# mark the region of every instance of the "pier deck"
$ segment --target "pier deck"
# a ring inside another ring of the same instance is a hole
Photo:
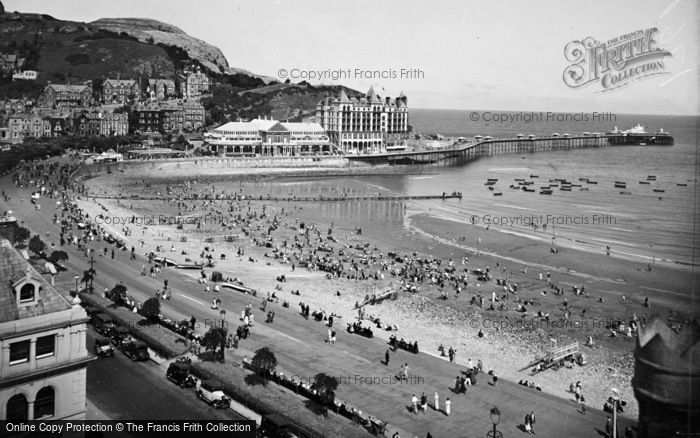
[[[529,153],[545,151],[566,150],[585,148],[615,146],[620,145],[620,135],[581,135],[579,136],[556,136],[552,137],[495,139],[482,140],[475,142],[461,142],[449,147],[426,150],[394,152],[368,155],[346,155],[347,160],[371,164],[409,165],[442,164],[449,165],[467,162],[482,156],[516,153]]]

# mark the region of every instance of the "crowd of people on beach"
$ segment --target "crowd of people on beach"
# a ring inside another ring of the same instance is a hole
[[[265,263],[277,263],[289,266],[292,272],[298,269],[323,272],[331,280],[339,279],[381,285],[383,280],[390,279],[398,283],[401,290],[416,293],[437,292],[442,299],[455,300],[467,296],[467,302],[480,311],[529,314],[547,321],[554,317],[568,319],[576,312],[585,312],[585,306],[576,307],[568,302],[567,295],[579,298],[591,297],[584,285],[568,287],[558,284],[549,271],[540,273],[538,287],[544,297],[551,295],[563,298],[561,311],[536,307],[542,305],[539,299],[525,295],[506,266],[498,264],[492,269],[464,256],[446,260],[416,252],[401,255],[394,252],[383,252],[355,230],[348,236],[331,223],[327,228],[299,218],[297,208],[267,208],[265,204],[249,202],[256,195],[249,193],[228,193],[216,190],[215,186],[194,180],[182,184],[168,185],[157,195],[178,217],[199,216],[199,221],[173,223],[173,233],[168,244],[170,252],[185,253],[176,237],[175,229],[180,226],[183,233],[196,230],[227,233],[240,232],[255,246],[264,251]],[[52,239],[51,246],[74,245],[85,254],[86,259],[94,253],[88,250],[90,242],[107,238],[111,231],[96,223],[72,201],[73,195],[89,199],[91,194],[85,185],[71,185],[69,178],[78,164],[41,163],[26,164],[14,170],[12,181],[18,187],[36,187],[44,197],[57,201],[54,223],[60,224],[60,233]],[[612,320],[607,328],[609,336],[634,337],[647,320],[646,312],[639,316],[635,313],[629,320],[620,319]],[[338,337],[332,322],[339,316],[322,309],[311,311],[310,305],[301,302],[301,315],[326,322],[328,326],[327,342],[334,345]],[[480,361],[455,379],[454,394],[466,392],[468,386],[477,384],[477,376],[485,371]],[[156,278],[165,264],[155,260],[164,254],[163,246],[151,252],[141,244],[139,249],[148,252],[149,265],[141,264],[141,273]],[[241,315],[243,325],[227,345],[233,346],[249,335],[253,322],[253,314],[246,306]],[[207,242],[206,248],[199,253],[199,260],[186,260],[210,266],[222,256],[215,253],[212,242]],[[408,342],[392,333],[390,341],[392,347],[418,353],[418,341]],[[211,309],[220,310],[222,305],[219,291],[210,289],[210,280],[204,275],[204,291],[212,301]],[[135,247],[117,244],[109,251],[97,255],[114,259],[122,251],[134,257]],[[347,325],[348,332],[371,337],[372,329],[363,325],[361,320]],[[244,244],[239,240],[227,243],[223,251],[228,253],[233,246],[236,256],[245,254]],[[165,278],[164,286],[155,292],[164,301],[173,298]],[[126,237],[139,232],[135,217],[133,223],[120,229]],[[425,412],[424,392],[416,403],[411,403],[415,412]],[[446,352],[444,346],[440,354],[454,361],[458,351],[451,347]],[[394,325],[377,323],[377,328],[394,332],[398,330]],[[134,311],[138,311],[142,305],[130,297],[127,302]],[[266,323],[274,323],[274,310],[269,310]],[[450,415],[450,398],[444,402],[444,413]],[[270,294],[264,302],[280,302],[276,295]],[[531,412],[531,419],[524,422],[533,430],[535,419]],[[398,375],[408,377],[408,363]],[[439,411],[438,396],[435,392],[434,409]],[[595,343],[590,336],[585,344],[592,348]],[[109,214],[109,208],[100,204],[104,214]],[[497,380],[496,373],[490,370],[494,385]],[[577,393],[577,402],[582,403],[583,395]],[[645,310],[651,308],[648,300],[644,304]],[[533,387],[533,382],[524,382],[524,386]],[[201,338],[194,339],[201,347]],[[3,190],[3,200],[9,197]],[[390,361],[387,350],[386,365]]]

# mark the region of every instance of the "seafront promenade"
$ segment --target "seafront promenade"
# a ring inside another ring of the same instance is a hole
[[[536,432],[541,437],[591,437],[604,429],[606,415],[591,406],[585,415],[578,412],[575,401],[546,394],[500,379],[497,386],[489,385],[487,375],[480,375],[478,386],[469,387],[466,394],[455,395],[451,390],[455,377],[464,369],[432,354],[413,354],[401,351],[393,352],[388,366],[381,362],[388,347],[385,334],[369,339],[345,332],[344,327],[349,321],[337,320],[338,342],[332,345],[323,342],[328,329],[323,323],[305,319],[298,312],[298,301],[305,301],[303,288],[300,296],[291,295],[289,291],[279,292],[290,304],[290,308],[274,307],[276,315],[274,324],[264,324],[264,313],[258,309],[259,299],[231,291],[222,292],[221,296],[228,323],[235,327],[241,308],[252,303],[256,322],[252,330],[252,338],[242,341],[239,349],[229,353],[229,360],[238,361],[262,346],[267,346],[278,356],[280,372],[309,378],[319,372],[348,377],[338,389],[337,397],[362,407],[364,413],[373,415],[416,436],[424,436],[428,432],[437,437],[482,437],[491,429],[488,410],[497,405],[502,413],[498,428],[506,436],[519,436],[524,415],[533,410],[537,416]],[[137,255],[136,260],[129,260],[126,253],[118,252],[114,259],[97,258],[96,291],[112,286],[119,281],[125,281],[131,295],[142,302],[153,296],[153,292],[161,287],[163,277],[169,279],[173,298],[162,305],[163,314],[177,320],[194,316],[201,321],[220,318],[219,312],[210,308],[211,295],[206,295],[194,277],[166,267],[157,279],[138,275],[141,266],[147,263],[144,255]],[[35,233],[49,232],[55,236],[60,229],[50,218],[56,211],[47,201],[40,211],[28,202],[30,188],[19,189],[3,179],[11,200],[8,204],[20,221]],[[286,266],[266,266],[266,278],[256,283],[254,264],[240,260],[237,272],[224,274],[237,276],[259,290],[272,290],[275,276],[285,274],[291,279],[311,278],[322,274],[298,270],[292,274]],[[412,393],[419,395],[423,392],[427,393],[432,405],[432,394],[438,391],[442,407],[448,396],[453,401],[450,417],[429,408],[426,414],[412,414],[408,410]],[[73,275],[87,269],[87,262],[73,245],[61,248],[69,253],[68,270],[56,278],[60,290],[67,291],[73,283]],[[418,377],[407,384],[364,384],[364,377],[374,378],[397,375],[401,363],[408,363],[411,369],[409,374]],[[105,241],[90,243],[98,254],[104,248],[112,248]],[[459,351],[460,356],[469,355],[469,351]]]

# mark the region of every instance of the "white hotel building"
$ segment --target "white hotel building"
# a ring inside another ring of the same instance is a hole
[[[404,149],[408,135],[408,120],[407,97],[402,93],[395,99],[388,97],[382,99],[371,87],[366,96],[359,99],[349,98],[343,90],[337,98],[326,98],[317,104],[316,113],[316,119],[327,131],[331,141],[335,144],[346,154],[356,154],[381,153],[390,150]]]
[[[229,122],[204,135],[205,139],[210,146],[212,151],[222,155],[233,156],[294,156],[316,154],[334,154],[334,149],[325,130],[317,123],[302,123],[280,122],[275,120],[258,118],[247,122]]]

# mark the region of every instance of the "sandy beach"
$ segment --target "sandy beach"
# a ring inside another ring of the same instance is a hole
[[[466,234],[461,223],[407,210],[403,215],[404,241],[368,229],[358,230],[333,224],[333,241],[324,242],[337,254],[340,249],[359,258],[368,256],[352,249],[365,247],[383,255],[392,252],[430,256],[443,260],[468,258],[468,269],[491,267],[495,278],[507,278],[510,284],[517,284],[517,293],[505,293],[492,281],[480,283],[472,276],[459,295],[450,289],[446,300],[440,299],[443,291],[435,285],[422,284],[418,293],[401,292],[397,300],[366,307],[365,319],[379,318],[383,324],[398,325],[397,337],[419,342],[421,351],[439,356],[438,346],[457,349],[456,362],[462,364],[481,359],[486,370],[492,369],[504,379],[535,382],[545,392],[566,397],[571,383],[581,380],[589,406],[601,407],[614,387],[628,403],[625,415],[635,418],[638,412],[631,386],[634,339],[621,332],[612,337],[610,323],[655,314],[681,321],[688,317],[680,312],[679,297],[672,293],[687,284],[689,273],[661,266],[648,273],[636,262],[565,247],[553,255],[547,242],[474,226]],[[121,218],[208,216],[219,219],[205,222],[204,227],[134,223],[100,224],[105,229],[129,242],[140,253],[154,252],[180,262],[204,262],[203,254],[211,254],[216,267],[204,269],[209,273],[215,269],[227,277],[239,279],[262,294],[274,293],[293,308],[303,301],[313,309],[341,315],[344,324],[358,318],[354,305],[382,287],[402,281],[381,268],[381,263],[371,264],[361,270],[384,277],[364,280],[326,277],[327,273],[285,263],[274,257],[274,250],[302,235],[300,222],[324,235],[331,225],[302,204],[293,202],[267,203],[223,200],[179,201],[141,201],[127,198],[133,193],[155,192],[165,197],[164,180],[173,193],[214,193],[213,185],[204,179],[183,184],[170,171],[159,174],[106,175],[88,180],[90,193],[121,194],[121,200],[81,197],[76,202],[89,217]],[[578,341],[589,364],[531,375],[527,365],[550,348]],[[484,296],[487,307],[494,291],[498,292],[499,302],[508,302],[508,310],[485,310],[469,301],[475,296]],[[589,296],[576,296],[571,291],[573,286],[584,286]],[[554,295],[545,273],[566,295]],[[517,300],[526,303],[527,312],[516,312]],[[654,302],[653,310],[642,306],[646,295]],[[228,233],[239,238],[227,243],[220,238]],[[391,332],[376,329],[375,335],[388,338]],[[592,348],[582,346],[589,336],[595,340]],[[276,230],[268,235],[265,230],[274,220]],[[275,279],[281,274],[287,278],[283,284]],[[303,248],[297,253],[310,252],[313,248]],[[537,315],[538,311],[549,316],[547,320]],[[648,290],[639,294],[640,285]],[[476,336],[481,329],[485,337]]]

